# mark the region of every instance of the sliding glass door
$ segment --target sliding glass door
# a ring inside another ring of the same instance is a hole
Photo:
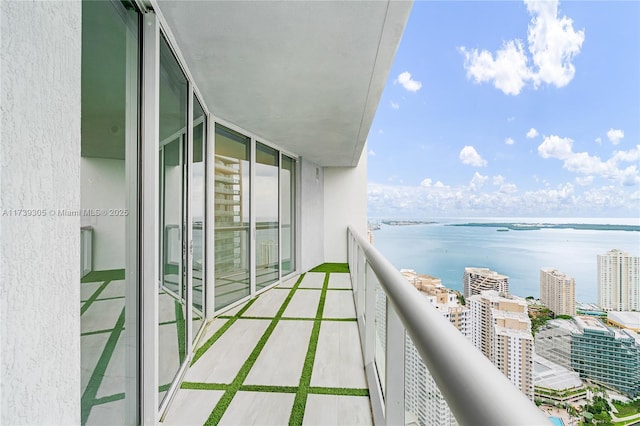
[[[214,192],[215,220],[215,309],[217,310],[250,295],[250,238],[249,233],[250,217],[249,213],[250,203],[250,138],[216,123],[215,132],[215,187]]]
[[[261,289],[275,282],[279,279],[279,172],[279,151],[257,141],[256,149],[255,195],[256,241],[255,249],[256,265],[256,289]]]

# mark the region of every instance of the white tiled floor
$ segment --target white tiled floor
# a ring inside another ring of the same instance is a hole
[[[359,335],[356,322],[336,322],[324,321],[321,326],[316,355],[311,382],[311,386],[330,387],[367,388]]]
[[[303,424],[310,426],[322,426],[333,425],[337,426],[360,425],[372,425],[372,419],[369,398],[364,396],[348,396],[326,395],[317,395],[312,394],[308,395]]]
[[[323,318],[355,318],[356,316],[352,292],[348,291],[328,291],[327,293],[325,305],[323,314]]]
[[[270,322],[269,320],[245,320],[237,320],[200,359],[188,370],[185,376],[185,381],[209,383],[231,383],[265,331]]]
[[[224,393],[224,391],[202,390],[180,389],[172,404],[172,408],[167,414],[162,424],[175,426],[180,425],[203,425],[210,415],[212,410]]]
[[[297,290],[293,296],[283,315],[284,317],[303,318],[315,318],[318,305],[321,294],[321,291],[311,290]]]
[[[331,273],[330,276],[328,289],[350,289],[352,288],[351,284],[350,275],[349,273]]]
[[[220,425],[259,425],[268,426],[270,425],[279,426],[288,424],[292,406],[295,398],[295,394],[283,393],[255,392],[241,392],[237,393],[220,421]]]
[[[310,385],[313,387],[367,389],[357,325],[355,321],[314,321],[320,300],[325,273],[308,273],[295,292],[283,314],[283,318],[306,318],[299,320],[279,319],[241,386],[262,386],[266,388],[241,388],[234,394],[219,423],[223,425],[283,425],[289,423],[296,394],[290,391],[299,387],[314,325],[320,326]],[[273,319],[256,320],[242,317],[274,317],[290,293],[289,289],[275,288],[260,295],[250,308],[228,328],[189,369],[184,378],[185,382],[229,384],[233,381]],[[323,395],[309,393],[307,397],[303,422],[309,425],[372,425],[369,397],[363,396]],[[209,417],[225,391],[179,389],[163,424],[202,425]],[[352,292],[343,290],[327,290],[323,318],[355,318]],[[217,319],[208,325],[200,345],[212,337],[228,319]],[[340,278],[332,283],[343,289],[343,276],[348,278],[348,274],[339,274]],[[296,277],[287,283],[292,286],[298,281]],[[241,307],[233,309],[236,313]]]
[[[313,321],[280,321],[277,325],[255,363],[244,383],[249,384],[258,384],[292,386],[298,386],[307,350],[308,344],[300,344],[309,341],[313,325]]]

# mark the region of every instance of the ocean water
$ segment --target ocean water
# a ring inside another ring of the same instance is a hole
[[[381,229],[374,231],[374,246],[397,268],[415,269],[418,273],[431,275],[441,279],[444,286],[461,291],[464,267],[486,267],[505,275],[509,276],[510,292],[521,297],[531,296],[539,297],[539,270],[544,267],[552,267],[576,279],[576,301],[590,303],[597,302],[597,256],[615,248],[640,256],[640,232],[630,231],[608,231],[561,229],[547,229],[520,231],[497,232],[495,228],[485,227],[445,226],[454,223],[487,222],[536,223],[586,223],[640,225],[640,220],[631,219],[555,219],[533,218],[466,219],[434,219],[435,224],[395,226],[381,224]]]

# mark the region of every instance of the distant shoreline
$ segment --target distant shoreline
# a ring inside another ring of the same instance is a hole
[[[386,225],[395,226],[402,226],[417,225],[434,224],[438,222],[435,222],[431,221],[409,220],[385,220],[381,221],[381,223]]]
[[[567,229],[586,230],[609,231],[623,231],[640,232],[640,226],[632,225],[597,224],[573,224],[531,223],[465,223],[463,224],[447,224],[446,226],[486,227],[497,228],[504,228],[516,231],[525,231],[545,229]]]

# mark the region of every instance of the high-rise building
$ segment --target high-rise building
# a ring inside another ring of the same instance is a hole
[[[419,425],[456,425],[457,422],[438,387],[418,353],[408,334],[405,340],[405,362],[406,376],[411,379],[405,381],[405,410],[415,415]],[[465,306],[460,305],[457,295],[450,290],[442,286],[440,279],[426,275],[418,275],[412,270],[403,269],[401,272],[439,312],[446,318],[464,335],[468,337],[469,331],[468,325],[470,310]]]
[[[601,321],[595,318],[586,316],[574,317],[579,329],[571,334],[571,366],[582,377],[615,389],[633,398],[640,395],[640,335],[632,331],[624,329],[620,330],[605,326]]]
[[[601,308],[605,310],[630,311],[635,310],[640,310],[640,257],[631,255],[620,250],[612,249],[604,255],[598,255],[598,302]]]
[[[471,316],[471,339],[474,345],[483,352],[506,377],[530,399],[533,400],[534,394],[533,370],[534,341],[531,331],[531,322],[528,315],[527,303],[524,299],[491,290],[487,290],[478,295],[473,295],[467,299]]]
[[[557,315],[575,315],[575,282],[574,278],[570,277],[555,269],[551,268],[542,268],[540,272],[540,301]]]
[[[490,270],[489,268],[467,267],[466,266],[463,277],[463,293],[465,298],[479,294],[483,291],[488,290],[494,290],[500,293],[509,293],[509,277]]]

